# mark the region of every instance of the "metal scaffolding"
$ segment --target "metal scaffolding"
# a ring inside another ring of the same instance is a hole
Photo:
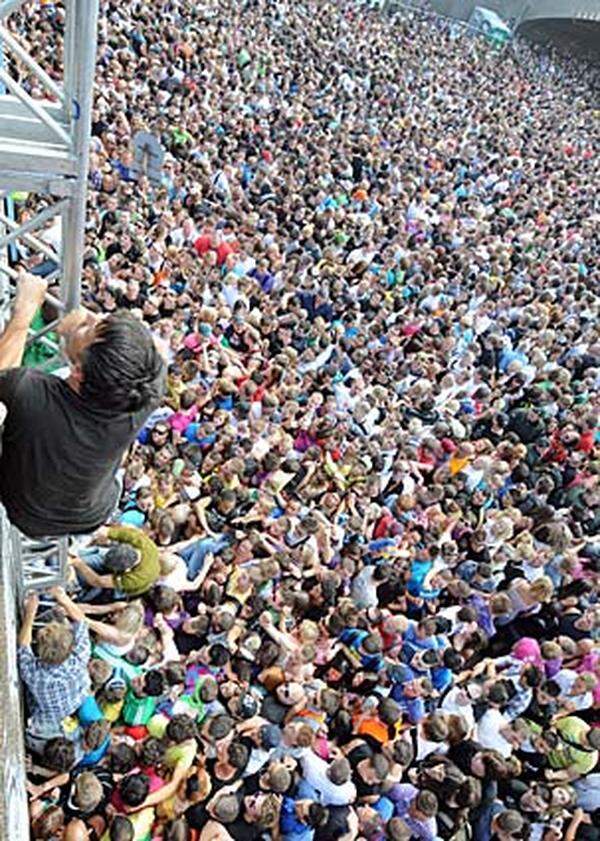
[[[64,31],[62,79],[57,80],[34,58],[10,25],[12,15],[19,12],[25,0],[0,0],[0,135],[0,198],[4,199],[15,191],[34,194],[37,207],[33,215],[22,225],[0,212],[0,252],[10,244],[22,245],[30,252],[40,253],[57,266],[47,278],[60,280],[60,300],[50,299],[62,310],[69,310],[79,304],[84,237],[86,194],[98,10],[98,0],[64,0]],[[14,291],[15,269],[0,259],[0,319],[5,321]],[[35,234],[50,222],[61,222],[60,247],[56,248]],[[56,55],[60,54],[61,45],[57,44]]]
[[[0,331],[8,319],[17,276],[15,254],[41,255],[49,267],[45,280],[60,283],[60,298],[47,294],[47,300],[54,304],[60,316],[80,303],[91,117],[97,34],[98,0],[64,0],[64,37],[59,41],[61,27],[57,26],[53,57],[62,55],[62,78],[57,78],[56,65],[45,70],[19,34],[19,13],[26,0],[0,0],[0,201]],[[13,529],[12,542],[20,579],[13,584],[17,592],[30,587],[45,588],[62,580],[66,566],[66,541],[49,539],[42,545],[26,539]],[[28,194],[27,213],[17,220],[10,215],[6,199],[15,194]],[[30,333],[28,344],[39,341],[49,344],[58,353],[48,336],[57,324],[58,319]],[[56,14],[56,9],[35,11],[42,20],[44,14]],[[35,48],[36,37],[28,37]]]
[[[9,318],[20,255],[40,254],[50,267],[45,279],[60,282],[60,297],[47,296],[61,314],[80,304],[91,115],[96,47],[98,0],[64,0],[64,42],[57,45],[53,57],[64,54],[62,79],[42,67],[19,35],[18,21],[10,17],[19,14],[25,0],[0,0],[0,332]],[[44,589],[64,580],[67,560],[67,538],[30,541],[9,524],[0,505],[0,678],[5,700],[0,709],[0,745],[2,752],[0,767],[0,839],[23,841],[29,838],[22,714],[16,656],[16,635],[19,600],[26,588]],[[16,219],[12,212],[13,193],[28,194],[27,213]],[[28,342],[49,342],[47,334],[57,325],[53,323],[32,331]]]

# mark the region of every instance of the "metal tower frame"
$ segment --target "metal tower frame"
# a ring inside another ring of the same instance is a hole
[[[63,313],[80,304],[91,116],[96,48],[98,0],[65,0],[64,60],[63,79],[57,83],[39,64],[7,25],[7,17],[19,10],[25,0],[0,0],[0,209],[0,318],[0,332],[9,318],[16,274],[7,255],[16,243],[51,260],[56,266],[47,280],[60,278],[60,300],[47,296]],[[67,539],[35,541],[26,538],[7,522],[4,510],[0,504],[0,677],[5,692],[0,714],[0,748],[4,760],[0,764],[0,838],[25,841],[29,836],[23,732],[24,720],[16,658],[18,607],[25,588],[44,588],[64,581],[67,562]],[[20,223],[10,217],[8,196],[15,190],[36,194],[36,214]],[[62,223],[60,250],[40,238],[45,226],[60,216]],[[54,323],[31,333],[29,340],[47,342]],[[27,77],[44,91],[44,98],[33,98],[27,84]]]
[[[56,267],[45,279],[60,281],[60,299],[47,295],[61,315],[79,305],[81,296],[81,276],[84,241],[87,184],[99,0],[64,0],[63,75],[58,81],[49,75],[10,28],[10,15],[18,12],[26,0],[0,0],[0,199],[6,199],[14,191],[33,193],[36,198],[35,214],[20,223],[8,215],[5,201],[1,201],[0,224],[0,331],[9,317],[17,273],[8,260],[8,249],[17,244],[52,261]],[[16,558],[13,590],[17,598],[27,588],[45,588],[64,580],[67,562],[67,538],[31,541],[12,528],[12,556]],[[61,246],[59,251],[42,238],[44,229],[61,217]],[[57,324],[58,319],[38,330],[31,330],[28,342],[43,341],[58,352],[47,336]],[[38,90],[38,98],[32,97],[32,82]]]
[[[63,78],[57,82],[45,71],[7,25],[7,18],[21,8],[26,0],[0,0],[0,166],[0,199],[4,199],[16,190],[37,194],[39,206],[34,216],[19,224],[2,212],[0,218],[0,329],[8,315],[16,274],[4,256],[8,246],[19,242],[56,263],[57,268],[46,278],[50,281],[60,279],[60,300],[47,296],[62,311],[68,311],[80,303],[92,102],[97,36],[98,0],[64,0]],[[62,226],[60,254],[35,234],[59,216]],[[44,93],[44,99],[32,98],[27,83],[29,77]],[[35,341],[56,327],[54,322],[36,333],[32,331],[29,342]]]

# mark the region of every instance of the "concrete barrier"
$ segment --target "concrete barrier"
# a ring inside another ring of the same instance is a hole
[[[26,841],[30,838],[29,828],[24,741],[24,724],[22,703],[16,657],[17,643],[19,588],[20,574],[17,566],[18,562],[13,543],[12,532],[3,509],[0,505],[0,685],[2,689],[2,701],[0,705],[0,840],[5,841]]]

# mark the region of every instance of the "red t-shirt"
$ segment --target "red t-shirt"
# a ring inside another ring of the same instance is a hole
[[[588,430],[581,435],[577,446],[577,450],[581,451],[588,454],[592,452],[594,448],[594,433],[592,430]]]
[[[238,250],[238,242],[224,241],[216,248],[217,259],[217,263],[220,267],[224,263],[228,256]]]
[[[212,235],[208,234],[203,234],[198,237],[194,243],[194,248],[198,255],[202,256],[212,249],[213,240]]]

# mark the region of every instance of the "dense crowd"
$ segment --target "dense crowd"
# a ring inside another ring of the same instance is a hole
[[[28,734],[32,834],[35,839],[279,841],[435,841],[589,841],[600,838],[599,459],[598,134],[593,71],[571,59],[541,57],[523,44],[500,51],[424,18],[393,18],[343,0],[105,2],[101,8],[84,281],[86,305],[101,314],[125,309],[148,324],[169,355],[167,397],[143,427],[124,464],[120,510],[101,532],[73,544],[69,582],[42,605],[28,596],[17,657],[29,700]],[[135,170],[132,140],[139,130],[155,135],[165,152],[160,184]],[[62,27],[61,6],[28,6],[16,30],[50,36]]]

